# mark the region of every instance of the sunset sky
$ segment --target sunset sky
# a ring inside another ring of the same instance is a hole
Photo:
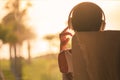
[[[31,45],[33,46],[32,52],[32,56],[34,57],[40,55],[41,55],[47,51],[48,47],[48,43],[43,40],[42,37],[47,34],[51,34],[60,33],[66,26],[67,21],[68,17],[70,11],[73,7],[74,6],[80,2],[87,1],[85,0],[31,0],[32,6],[29,10],[28,14],[29,18],[29,25],[31,25],[33,29],[37,34],[38,38],[39,39],[35,40],[35,44]],[[120,0],[86,0],[89,1],[94,2],[98,4],[103,10],[105,14],[106,18],[106,29],[119,30],[120,30]],[[8,52],[6,49],[8,49],[5,44],[0,50],[0,55],[2,55],[4,57],[9,57]],[[5,12],[2,12],[2,7],[0,9],[0,20]],[[4,5],[4,1],[2,0],[0,0],[0,6],[3,6]],[[58,52],[59,49],[58,48],[54,49]],[[24,2],[27,0],[21,0]],[[25,45],[22,47],[26,47]],[[26,52],[24,49],[24,53]],[[23,54],[24,56],[27,54]]]

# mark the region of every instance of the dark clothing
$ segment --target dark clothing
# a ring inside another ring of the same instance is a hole
[[[72,64],[72,58],[71,49],[67,49],[69,50],[65,50],[61,52],[60,53],[58,57],[58,61],[60,70],[62,74],[63,80],[73,80],[73,78],[72,71],[73,73]]]
[[[72,73],[62,73],[62,76],[63,80],[73,80],[73,76]]]

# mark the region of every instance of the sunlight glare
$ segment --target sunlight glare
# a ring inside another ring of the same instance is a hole
[[[55,1],[53,0],[53,1],[49,1],[49,0],[44,1],[32,0],[33,6],[30,11],[29,14],[31,17],[31,21],[30,25],[31,23],[34,27],[38,35],[38,36],[42,36],[46,34],[55,33],[61,32],[66,26],[67,25],[66,22],[67,24],[68,15],[70,11],[73,7],[75,5],[79,3],[80,2],[86,1],[84,0],[77,0],[75,1],[71,0],[61,1],[63,0]],[[102,6],[102,8],[106,15],[106,17],[110,16],[107,12],[111,11],[110,9],[112,8],[113,11],[113,8],[111,7],[116,6],[117,1],[116,3],[116,1],[111,1],[95,0],[86,0],[89,1],[94,2],[98,4],[101,8]],[[105,20],[109,23],[107,20],[107,19]],[[52,2],[54,1],[54,3]]]
[[[36,33],[38,37],[37,39],[39,40],[34,41],[34,45],[32,45],[32,56],[34,57],[39,55],[43,55],[47,51],[49,51],[48,44],[42,39],[41,38],[46,35],[49,34],[54,34],[59,33],[64,30],[67,26],[67,22],[69,13],[72,8],[77,4],[84,1],[88,1],[96,3],[102,8],[105,14],[106,18],[106,30],[120,30],[120,12],[120,1],[116,0],[31,0],[32,5],[28,11],[28,16],[30,17],[28,23],[29,21],[28,25],[32,26],[33,30],[35,30],[35,34]],[[58,47],[54,47],[53,50],[54,51],[59,52],[59,44]],[[23,50],[24,52],[25,53],[21,55],[27,56],[26,51],[26,50]],[[0,5],[2,5],[1,3],[4,1],[0,0]],[[22,5],[23,7],[25,3],[24,0]],[[1,16],[3,13],[3,12],[1,12],[0,14]],[[24,46],[24,49],[26,48],[25,44]],[[4,48],[3,50],[0,51],[4,51]],[[0,16],[0,18],[2,17]]]

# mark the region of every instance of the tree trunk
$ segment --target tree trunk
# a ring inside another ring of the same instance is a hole
[[[1,69],[0,70],[0,80],[5,80],[4,74],[3,73]]]
[[[19,56],[17,56],[17,48],[16,50],[17,47],[15,43],[14,48],[14,71],[15,69],[14,74],[16,78],[16,80],[22,80],[22,60],[21,62],[22,58]]]
[[[28,41],[28,62],[30,65],[31,61],[31,52],[30,54],[31,47],[29,39]]]
[[[1,69],[1,64],[0,64],[0,80],[5,80],[5,78],[2,69]],[[0,44],[0,48],[1,48],[2,44]],[[0,61],[0,63],[2,62]],[[0,40],[1,43],[1,40]],[[1,59],[0,59],[1,60]]]
[[[12,45],[10,43],[9,48],[10,58],[10,62],[12,58]]]
[[[10,61],[10,67],[12,72],[14,72],[14,64],[12,51],[12,45],[10,43],[9,47],[10,59],[9,57]]]

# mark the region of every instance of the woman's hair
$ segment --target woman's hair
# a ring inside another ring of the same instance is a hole
[[[102,17],[104,14],[101,8],[97,5],[91,2],[84,2],[80,3],[74,7],[71,11],[69,18],[70,16],[69,20],[70,19],[72,19],[68,21],[70,21],[70,25],[71,23],[74,30],[79,32],[80,31],[99,31],[103,20],[102,21]],[[71,17],[70,18],[71,15],[73,16]]]

